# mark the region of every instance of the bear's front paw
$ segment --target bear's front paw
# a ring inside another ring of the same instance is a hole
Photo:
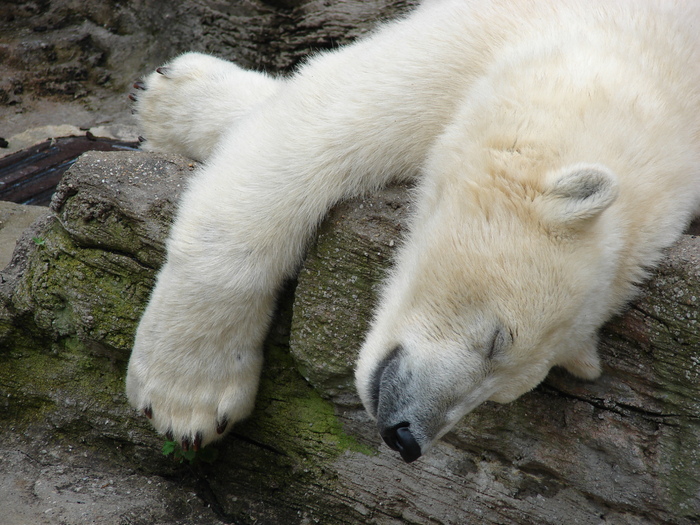
[[[127,393],[132,404],[150,419],[156,430],[172,441],[180,442],[183,450],[196,450],[224,436],[234,423],[246,417],[252,411],[257,387],[257,378],[234,382],[220,374],[209,374],[200,369],[186,374],[166,363],[153,363],[148,367],[138,360],[130,365],[127,377]]]
[[[131,360],[127,376],[127,394],[132,405],[148,417],[158,432],[165,435],[168,439],[180,442],[184,451],[191,447],[195,450],[224,436],[233,424],[249,415],[253,408],[258,382],[258,370],[246,372],[237,368],[235,358],[230,362],[200,363],[195,359],[168,359],[169,352],[165,352],[162,359],[157,359],[137,348]]]
[[[133,84],[135,91],[129,94],[143,135],[143,149],[181,154],[200,161],[206,160],[223,135],[254,106],[271,96],[278,88],[278,81],[264,74],[244,70],[229,62],[202,53],[187,53],[158,68],[144,79]]]
[[[265,333],[262,312],[250,307],[239,311],[252,316],[236,315],[237,309],[226,309],[233,301],[227,295],[228,305],[225,301],[209,300],[213,295],[199,290],[200,295],[185,287],[183,279],[173,277],[166,264],[138,328],[126,378],[126,389],[130,403],[148,417],[157,431],[181,443],[183,449],[198,448],[222,437],[234,423],[248,416],[253,409],[262,363],[262,339]],[[182,297],[199,297],[183,306]]]

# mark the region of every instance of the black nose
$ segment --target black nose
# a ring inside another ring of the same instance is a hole
[[[409,423],[404,422],[382,431],[381,435],[386,444],[392,449],[399,452],[403,460],[407,463],[411,463],[421,456],[421,450],[419,445],[415,439],[409,428]]]

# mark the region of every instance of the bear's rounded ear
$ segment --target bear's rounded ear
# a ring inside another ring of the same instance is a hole
[[[570,225],[598,215],[612,204],[618,196],[619,190],[617,179],[613,173],[603,166],[596,165],[578,164],[548,174],[544,191],[540,201],[540,210],[545,220],[552,223],[563,225]]]

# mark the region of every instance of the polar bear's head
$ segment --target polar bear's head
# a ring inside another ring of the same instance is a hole
[[[389,446],[399,451],[405,461],[414,461],[470,411],[485,401],[510,402],[539,384],[553,365],[561,365],[582,378],[595,378],[600,372],[596,347],[596,330],[610,313],[610,291],[615,265],[615,234],[608,231],[602,212],[617,198],[617,178],[601,166],[578,165],[550,172],[539,179],[515,179],[495,175],[483,180],[441,180],[426,183],[414,227],[399,255],[397,267],[387,283],[375,321],[360,354],[356,372],[357,387],[366,409],[377,421],[381,435]]]

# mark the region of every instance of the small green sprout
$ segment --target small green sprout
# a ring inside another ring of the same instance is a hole
[[[35,244],[39,246],[45,246],[46,242],[46,240],[40,237],[33,237],[32,239]]]
[[[215,462],[218,456],[218,450],[211,446],[202,447],[199,451],[189,450],[186,451],[181,448],[180,444],[174,441],[166,440],[162,448],[163,455],[168,456],[172,455],[174,460],[181,463],[186,459],[191,465],[199,461],[210,464]]]

